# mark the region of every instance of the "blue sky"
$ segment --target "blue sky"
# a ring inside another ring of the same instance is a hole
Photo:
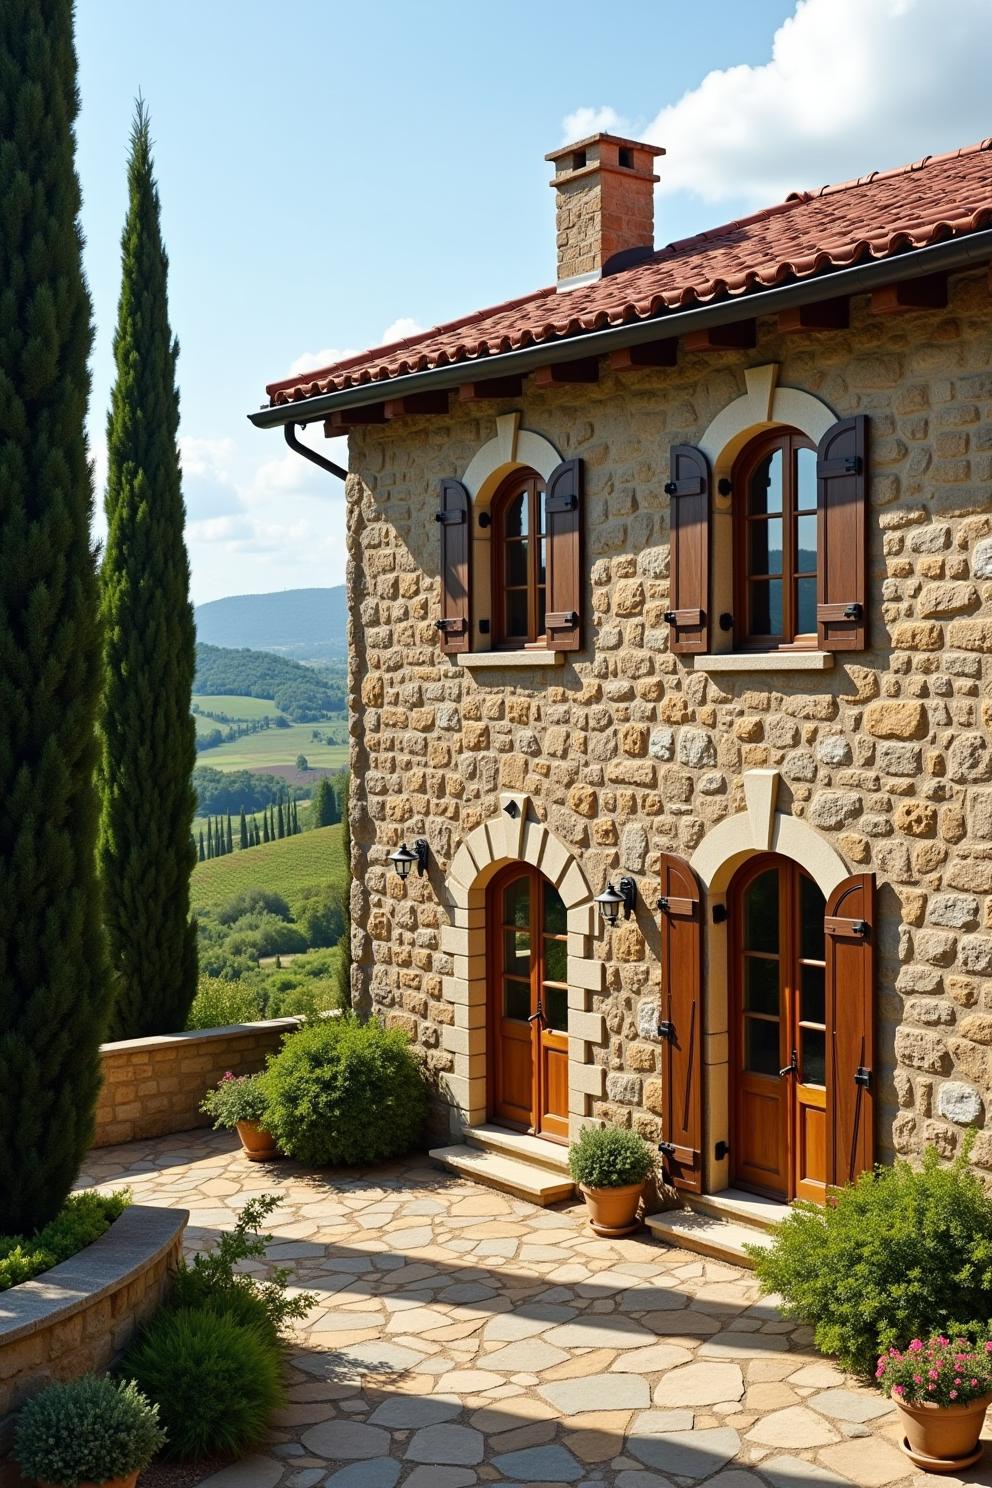
[[[340,485],[285,451],[279,434],[253,431],[244,415],[263,400],[264,385],[310,357],[377,344],[389,326],[404,334],[553,281],[553,203],[544,153],[576,134],[604,126],[666,145],[655,217],[659,245],[783,196],[788,189],[838,180],[962,144],[992,132],[985,81],[992,58],[992,0],[662,0],[611,7],[587,0],[504,0],[497,6],[454,0],[375,0],[360,6],[302,0],[287,8],[252,0],[78,0],[77,29],[82,100],[78,140],[87,264],[97,325],[91,429],[99,480],[103,475],[103,424],[111,380],[127,140],[134,96],[140,87],[150,107],[171,275],[171,317],[181,344],[182,439],[195,599],[343,581],[344,511]]]

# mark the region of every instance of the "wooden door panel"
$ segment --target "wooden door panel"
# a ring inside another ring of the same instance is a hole
[[[568,1138],[568,1039],[545,1032],[541,1036],[542,1065],[541,1084],[542,1108],[540,1114],[540,1131],[558,1138]]]
[[[530,1025],[507,1019],[501,1019],[497,1066],[498,1078],[496,1110],[506,1119],[529,1126],[532,1120],[533,1060],[531,1030]]]
[[[798,1092],[798,1104],[796,1128],[796,1174],[795,1197],[823,1203],[826,1194],[827,1148],[827,1107],[826,1090],[821,1087],[801,1087]]]
[[[782,1093],[778,1085],[762,1078],[749,1079],[744,1076],[740,1093],[738,1129],[732,1138],[732,1150],[737,1149],[736,1178],[773,1196],[782,1196],[786,1191],[786,1123],[784,1117]]]

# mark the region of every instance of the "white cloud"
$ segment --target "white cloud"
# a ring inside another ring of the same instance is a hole
[[[347,359],[357,354],[357,348],[325,348],[315,352],[305,352],[293,360],[288,369],[287,376],[293,376],[320,370]]]
[[[713,71],[642,130],[643,138],[665,147],[667,155],[658,162],[662,193],[685,192],[711,202],[743,198],[758,206],[783,199],[789,191],[835,182],[972,142],[989,133],[988,80],[992,49],[989,0],[799,0],[794,14],[775,31],[768,62]],[[572,137],[589,130],[589,122],[612,115],[610,108],[576,110],[565,123],[582,122]]]
[[[626,120],[611,107],[607,105],[599,107],[580,107],[567,115],[563,121],[563,144],[571,143],[600,132],[608,132],[628,136],[630,127]]]
[[[377,345],[385,345],[423,333],[426,329],[413,317],[406,316],[398,318],[385,328]]]

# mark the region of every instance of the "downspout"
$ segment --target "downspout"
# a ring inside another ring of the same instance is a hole
[[[283,427],[285,440],[290,449],[302,456],[337,478],[342,481],[346,480],[348,472],[343,468],[319,453],[311,449],[301,442],[295,432],[297,426],[296,422],[286,422]],[[299,423],[298,427],[305,427],[305,423]]]

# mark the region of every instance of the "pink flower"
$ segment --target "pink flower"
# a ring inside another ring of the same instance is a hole
[[[936,1385],[932,1383],[927,1386],[928,1390],[932,1392],[936,1390]]]
[[[913,1379],[914,1383],[918,1384],[923,1383],[923,1379],[922,1375],[914,1374]]]
[[[931,1380],[935,1380],[939,1379],[939,1370],[935,1369],[931,1369],[928,1373],[928,1376]]]
[[[892,1386],[892,1393],[900,1396],[904,1393],[904,1389],[902,1385],[896,1384]]]
[[[920,1352],[923,1348],[923,1342],[919,1339],[913,1339],[909,1345],[909,1350],[913,1352]]]
[[[949,1393],[951,1399],[956,1399],[958,1392],[956,1389],[952,1389]]]

